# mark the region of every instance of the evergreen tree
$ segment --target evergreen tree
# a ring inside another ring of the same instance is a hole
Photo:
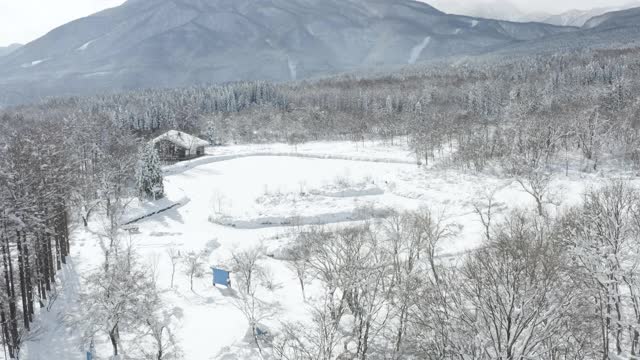
[[[138,192],[141,197],[146,197],[156,199],[163,197],[164,193],[162,170],[159,157],[153,143],[147,143],[141,149],[136,171],[136,184]]]
[[[207,121],[206,128],[206,140],[212,145],[216,145],[216,138],[217,132],[215,126],[215,119],[210,119]]]

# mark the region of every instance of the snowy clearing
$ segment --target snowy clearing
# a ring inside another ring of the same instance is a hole
[[[123,220],[128,221],[173,205],[170,209],[134,223],[135,230],[124,235],[156,270],[164,301],[177,314],[179,325],[177,335],[186,359],[243,359],[260,358],[247,339],[248,323],[234,303],[235,290],[212,287],[210,272],[196,279],[194,291],[189,290],[188,280],[182,272],[177,273],[174,289],[170,289],[171,267],[167,249],[174,247],[183,252],[207,249],[206,266],[226,266],[233,251],[263,245],[268,254],[276,255],[290,243],[292,226],[354,222],[384,217],[391,208],[400,211],[428,207],[458,226],[458,235],[437,249],[440,258],[455,256],[475,248],[481,241],[482,226],[473,212],[473,199],[494,190],[501,212],[521,206],[533,207],[534,202],[513,179],[452,170],[418,167],[410,152],[400,145],[336,143],[317,142],[294,147],[284,144],[234,146],[208,149],[209,156],[165,168],[165,198],[154,202],[133,202]],[[52,354],[61,359],[85,359],[81,339],[74,329],[59,321],[67,313],[79,310],[76,298],[83,281],[82,276],[101,262],[101,251],[98,238],[102,224],[97,216],[88,229],[78,228],[73,232],[72,265],[59,276],[63,287],[50,312],[41,311],[33,340],[27,342],[25,351],[29,359],[51,359]],[[259,295],[274,308],[274,315],[262,321],[262,326],[276,332],[283,320],[307,320],[309,308],[301,297],[295,273],[277,256],[263,260],[263,264],[275,280],[274,288]],[[579,200],[581,191],[604,181],[600,176],[571,173],[569,177],[559,176],[552,182],[556,203],[566,206]],[[97,359],[107,359],[111,352],[107,338],[96,338]],[[306,298],[312,300],[323,292],[311,285]],[[60,327],[66,327],[66,331],[53,331]]]

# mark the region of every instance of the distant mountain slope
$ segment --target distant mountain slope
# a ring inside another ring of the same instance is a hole
[[[449,56],[481,54],[518,42],[571,31],[576,29],[534,23],[524,24],[472,18],[445,14],[426,4],[410,0],[129,0],[125,4],[70,23],[56,29],[39,39],[0,59],[0,103],[13,103],[50,95],[78,94],[149,87],[168,87],[217,82],[260,79],[278,81],[298,79],[368,67],[406,64]]]
[[[551,16],[541,20],[542,22],[562,26],[570,26],[581,27],[587,23],[590,19],[607,13],[624,10],[640,6],[640,1],[636,1],[622,6],[596,8],[588,10],[571,10],[561,14]]]
[[[607,8],[597,8],[599,9],[583,10],[572,10],[559,14],[550,16],[542,20],[543,22],[556,25],[563,26],[572,26],[581,27],[590,19],[608,12],[611,9]]]
[[[582,27],[586,29],[608,29],[619,28],[640,27],[640,6],[632,9],[620,11],[611,12],[589,19]]]
[[[577,9],[569,10],[559,14],[553,14],[538,12],[528,12],[521,9],[512,2],[507,0],[486,0],[480,1],[458,0],[421,0],[447,13],[483,18],[487,18],[519,22],[540,22],[560,26],[582,27],[590,18],[602,15],[606,13],[624,10],[636,7],[640,7],[640,0],[634,0],[623,5],[601,7],[583,10]]]
[[[529,13],[522,10],[510,1],[500,0],[484,1],[454,0],[422,0],[438,9],[450,14],[462,15],[474,17],[494,19],[518,22],[523,22],[540,21],[550,16],[550,14],[544,13]]]
[[[580,31],[554,35],[526,42],[510,45],[496,51],[490,56],[503,56],[507,54],[515,54],[519,55],[530,54],[552,53],[565,50],[586,49],[598,49],[632,47],[640,47],[640,8],[632,9],[609,13],[590,19]]]
[[[0,57],[5,56],[16,50],[22,46],[21,44],[11,44],[11,45],[4,47],[0,47]]]

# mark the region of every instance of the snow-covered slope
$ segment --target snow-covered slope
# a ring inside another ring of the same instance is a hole
[[[620,6],[602,7],[586,10],[579,10],[575,9],[559,14],[551,16],[542,20],[543,22],[556,25],[582,27],[591,19],[607,13],[629,9],[640,6],[640,1],[636,1]]]
[[[482,18],[495,19],[518,22],[526,22],[539,21],[551,15],[546,13],[530,13],[522,10],[512,2],[503,0],[495,1],[475,1],[453,0],[421,0],[447,13]]]
[[[611,12],[589,19],[582,27],[586,29],[610,29],[632,27],[636,28],[640,26],[640,6],[632,9]]]
[[[8,55],[22,46],[21,44],[11,44],[11,45],[4,47],[0,47],[0,57]]]

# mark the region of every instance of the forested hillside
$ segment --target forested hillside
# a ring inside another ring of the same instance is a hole
[[[150,90],[83,98],[58,98],[34,105],[5,110],[5,126],[13,126],[12,118],[25,117],[56,123],[78,123],[85,127],[114,127],[128,134],[149,138],[161,130],[176,129],[199,134],[216,143],[250,143],[274,141],[290,142],[312,140],[383,138],[393,142],[396,137],[408,136],[419,158],[425,161],[435,152],[445,147],[455,147],[454,160],[459,165],[481,170],[486,162],[525,155],[523,160],[540,162],[530,156],[553,156],[563,148],[580,149],[596,170],[600,158],[606,156],[635,161],[637,101],[634,96],[640,74],[639,49],[575,52],[559,55],[498,61],[471,61],[453,65],[438,65],[405,69],[394,73],[371,76],[350,75],[278,85],[265,82],[249,82],[202,88],[198,87],[163,90]],[[529,154],[533,145],[543,148],[534,150],[539,154]]]

